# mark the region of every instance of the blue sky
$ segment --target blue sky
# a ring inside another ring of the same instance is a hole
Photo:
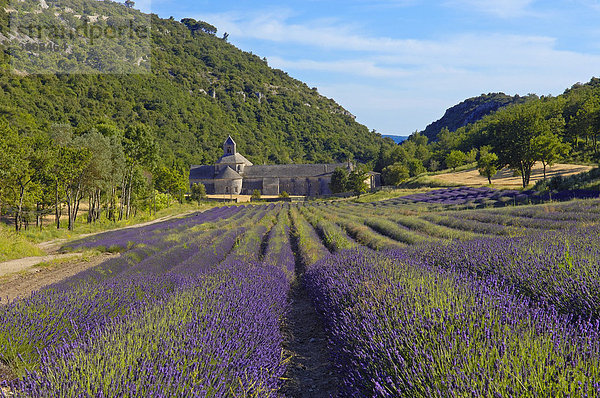
[[[447,108],[467,98],[490,92],[525,95],[529,93],[558,95],[576,82],[586,82],[593,76],[600,76],[600,0],[533,1],[529,0],[448,0],[436,1],[406,0],[284,1],[262,0],[245,1],[213,0],[154,0],[150,3],[138,2],[137,6],[166,18],[173,16],[177,19],[190,17],[206,21],[216,26],[220,35],[228,31],[230,42],[242,49],[267,58],[270,66],[280,69],[318,89],[321,94],[333,98],[356,116],[358,121],[383,134],[407,135],[441,117]]]

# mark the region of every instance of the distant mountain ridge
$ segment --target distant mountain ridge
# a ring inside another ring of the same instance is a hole
[[[467,99],[448,109],[446,111],[442,118],[428,125],[421,133],[427,137],[431,141],[435,141],[438,134],[444,127],[451,131],[455,131],[459,128],[475,122],[503,107],[528,101],[532,99],[538,99],[537,95],[532,94],[524,97],[518,95],[510,96],[503,93],[489,93]]]
[[[385,138],[389,138],[393,140],[396,144],[398,144],[406,140],[409,137],[405,136],[389,135],[383,134],[382,136]]]

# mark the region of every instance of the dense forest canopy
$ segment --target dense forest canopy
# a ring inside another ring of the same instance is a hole
[[[235,137],[241,151],[254,163],[331,162],[352,159],[365,163],[375,158],[380,146],[391,143],[354,120],[353,116],[336,103],[280,70],[270,68],[265,60],[253,54],[241,51],[216,34],[218,29],[208,23],[187,18],[180,22],[142,13],[116,2],[81,0],[45,0],[46,8],[36,1],[8,3],[0,0],[2,42],[4,49],[1,60],[0,85],[0,104],[34,119],[39,129],[48,130],[52,124],[70,124],[76,133],[88,131],[99,123],[108,123],[122,129],[133,123],[140,123],[150,128],[159,145],[161,162],[167,165],[179,160],[188,165],[214,162],[219,157],[220,143],[230,134]],[[135,28],[148,28],[150,37],[141,35],[118,47],[106,29],[126,27],[131,19]],[[28,34],[38,35],[39,31],[31,27],[44,26],[41,40],[57,44],[58,51],[33,51],[27,46]],[[44,74],[25,74],[32,64],[40,71],[57,72]],[[18,37],[10,36],[16,27],[25,31]],[[75,36],[64,34],[73,28]],[[59,50],[69,46],[69,52]]]

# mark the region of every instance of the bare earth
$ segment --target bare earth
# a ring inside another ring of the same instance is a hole
[[[60,281],[87,269],[93,267],[110,258],[117,256],[119,254],[102,254],[89,258],[81,259],[82,253],[59,253],[60,248],[68,240],[60,239],[41,243],[37,245],[48,254],[44,256],[30,257],[18,259],[0,263],[0,303],[20,297],[27,297],[34,291],[46,286]],[[182,214],[167,216],[143,223],[111,230],[112,231],[122,229],[137,228],[157,223],[196,212],[191,211]],[[63,260],[58,264],[41,267],[36,267],[41,263],[46,263],[55,260]],[[93,234],[78,235],[75,239],[79,239]]]
[[[55,283],[80,272],[95,266],[108,259],[118,256],[120,254],[105,253],[83,260],[78,256],[71,254],[65,255],[73,257],[72,261],[63,262],[54,266],[44,267],[37,267],[31,266],[24,271],[5,276],[0,279],[0,303],[20,297],[23,298],[28,296],[33,292],[40,289],[45,286]],[[49,256],[55,258],[57,256]]]
[[[289,297],[290,311],[282,326],[282,332],[284,336],[284,352],[290,359],[287,370],[284,376],[285,383],[279,392],[281,397],[292,398],[325,398],[337,396],[339,380],[335,368],[331,361],[330,352],[326,335],[322,322],[317,313],[314,306],[301,282],[297,281],[292,286]]]
[[[478,170],[474,169],[432,176],[431,178],[442,182],[463,185],[488,185],[487,179],[479,174]],[[594,167],[590,166],[563,164],[556,164],[550,168],[547,168],[546,174],[548,179],[557,175],[567,176],[589,171]],[[498,186],[515,187],[513,188],[522,187],[522,181],[520,176],[513,177],[513,171],[506,169],[500,171],[496,176],[492,177],[492,184]],[[543,179],[543,167],[541,163],[537,163],[532,170],[530,184],[534,184],[539,180]]]

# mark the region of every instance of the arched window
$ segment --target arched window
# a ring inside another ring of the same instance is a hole
[[[237,193],[237,187],[234,187],[234,193]]]
[[[229,193],[229,187],[226,187],[225,192],[228,193]]]
[[[228,147],[227,149],[227,153],[230,154],[232,153],[231,148],[232,147]]]

